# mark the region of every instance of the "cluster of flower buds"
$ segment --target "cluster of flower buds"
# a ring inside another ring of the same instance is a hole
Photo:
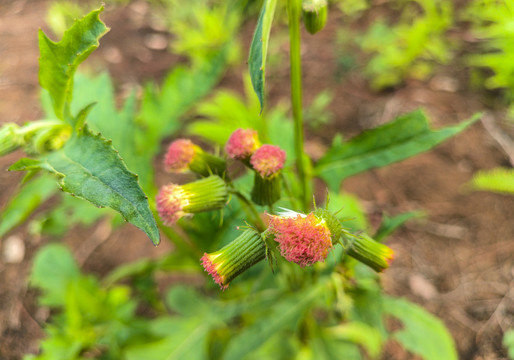
[[[261,145],[256,131],[251,129],[238,129],[232,134],[227,142],[225,149],[228,156],[233,159],[242,161],[247,166],[255,171],[254,180],[254,184],[251,195],[254,202],[258,205],[271,205],[280,199],[281,191],[280,172],[284,165],[286,157],[286,153],[277,146],[267,144]]]
[[[188,139],[177,139],[170,144],[164,159],[164,167],[166,171],[177,173],[189,171],[208,178],[184,185],[170,184],[162,187],[157,197],[157,209],[164,223],[170,225],[174,223],[183,216],[205,211],[222,208],[227,202],[227,184],[219,177],[226,177],[226,160],[208,153]],[[278,147],[273,145],[261,145],[257,131],[251,129],[238,129],[231,134],[226,144],[225,149],[227,156],[232,159],[241,161],[255,172],[254,186],[252,192],[252,200],[259,205],[271,205],[280,199],[281,187],[279,174],[284,165],[286,153]]]
[[[277,215],[270,215],[269,226],[267,230],[259,234],[256,230],[251,229],[246,231],[227,246],[216,252],[209,254],[204,254],[202,261],[204,268],[220,286],[223,290],[227,288],[230,281],[249,268],[263,259],[268,252],[269,241],[277,243],[280,254],[285,260],[295,263],[302,267],[311,266],[318,262],[324,262],[331,249],[340,242],[340,238],[347,232],[335,215],[324,209],[317,209],[307,215],[288,210],[281,212]],[[355,258],[379,272],[387,268],[394,257],[390,248],[373,240],[367,236],[354,236],[353,242],[347,247],[347,254]]]
[[[232,242],[216,252],[204,254],[201,261],[205,269],[219,286],[224,290],[234,278],[267,257],[271,260],[279,257],[303,267],[311,266],[326,259],[332,248],[338,244],[343,245],[346,253],[377,271],[381,271],[388,267],[393,258],[393,253],[391,249],[365,235],[353,235],[344,228],[338,218],[328,210],[319,208],[308,214],[304,214],[285,209],[277,214],[268,214],[268,228],[261,232],[252,228],[248,228]],[[164,164],[167,171],[174,172],[190,171],[203,177],[198,180],[181,185],[171,183],[161,188],[156,199],[156,206],[161,218],[166,225],[171,225],[177,222],[180,218],[201,212],[220,209],[227,205],[230,182],[225,181],[226,171],[226,163],[224,159],[207,153],[187,139],[178,139],[171,143],[165,157]],[[285,163],[286,153],[275,145],[261,144],[257,131],[250,129],[239,129],[232,133],[225,146],[225,152],[229,158],[240,161],[254,172],[254,185],[251,193],[253,202],[259,205],[273,205],[280,197],[280,173]]]

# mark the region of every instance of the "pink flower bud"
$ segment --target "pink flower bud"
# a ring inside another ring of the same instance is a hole
[[[281,149],[277,146],[271,145],[264,145],[255,151],[250,160],[252,167],[263,177],[270,177],[274,175],[283,168],[285,161],[286,157],[286,153]]]
[[[182,172],[188,170],[189,165],[193,160],[196,153],[195,146],[190,140],[186,139],[177,139],[171,143],[166,154],[164,162],[165,169],[170,172]]]
[[[156,207],[159,214],[164,223],[169,226],[173,224],[185,214],[183,210],[184,205],[188,203],[184,192],[180,186],[176,184],[171,183],[161,188],[156,198]]]
[[[218,176],[213,175],[208,177],[192,182],[183,185],[179,185],[171,183],[162,187],[159,192],[156,198],[156,208],[164,224],[169,226],[175,223],[179,219],[184,216],[206,211],[220,209],[226,205],[228,198],[228,191],[225,182]]]
[[[233,159],[241,160],[249,158],[255,151],[259,146],[258,131],[251,129],[242,129],[240,128],[233,132],[227,142],[225,148],[225,150],[228,156]]]
[[[299,213],[294,217],[271,216],[269,229],[274,236],[274,240],[278,242],[281,254],[286,260],[293,262],[303,267],[312,265],[316,262],[325,260],[329,252],[332,247],[331,234],[323,219],[319,219],[312,213],[306,216]]]
[[[215,282],[219,285],[222,290],[226,290],[228,288],[228,284],[225,280],[224,276],[220,274],[219,269],[221,264],[214,261],[221,254],[212,254],[204,253],[204,255],[201,259],[202,264],[206,272],[210,274]]]
[[[203,267],[212,277],[215,282],[224,290],[228,288],[230,282],[236,277],[252,266],[265,258],[266,254],[266,247],[260,233],[252,229],[246,230],[234,240],[221,249],[213,253],[205,253],[201,260]]]

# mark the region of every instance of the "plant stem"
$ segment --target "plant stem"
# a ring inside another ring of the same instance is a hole
[[[235,189],[231,189],[230,192],[237,196],[241,202],[243,206],[243,207],[248,214],[253,217],[254,226],[260,231],[265,231],[266,227],[262,219],[261,218],[259,213],[252,202],[244,195],[242,193]]]
[[[308,182],[303,160],[304,156],[304,139],[302,113],[302,83],[300,45],[301,45],[300,30],[301,0],[287,0],[287,8],[289,25],[290,47],[290,64],[291,94],[292,108],[294,123],[294,140],[295,146],[296,166],[301,186],[301,202],[303,211],[307,211],[309,199]]]

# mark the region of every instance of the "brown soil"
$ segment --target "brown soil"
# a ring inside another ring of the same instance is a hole
[[[396,252],[396,260],[383,277],[384,287],[389,294],[407,297],[440,317],[448,326],[456,341],[461,359],[501,359],[507,357],[501,343],[503,331],[514,327],[514,197],[478,192],[464,192],[463,186],[477,170],[509,165],[507,158],[481,124],[477,123],[461,134],[429,152],[386,168],[370,171],[345,181],[343,189],[360,197],[374,225],[378,224],[382,213],[394,214],[420,208],[428,213],[426,221],[413,222],[395,234],[389,242]],[[389,120],[399,114],[418,108],[426,109],[435,128],[457,123],[484,109],[480,96],[467,91],[465,72],[460,69],[442,68],[430,81],[409,83],[397,90],[382,94],[371,93],[359,76],[351,73],[341,81],[334,80],[336,56],[333,51],[338,17],[333,15],[327,28],[314,38],[304,34],[304,99],[307,104],[323,88],[332,88],[336,99],[330,107],[336,120],[320,133],[308,134],[308,147],[313,154],[326,147],[334,131],[341,131],[347,136]],[[37,120],[42,114],[38,100],[37,28],[43,25],[48,5],[48,1],[0,1],[0,123]],[[102,17],[112,30],[101,42],[101,47],[88,62],[88,66],[107,66],[121,91],[145,80],[161,78],[168,68],[181,59],[163,50],[152,50],[147,47],[147,35],[153,33],[165,34],[150,25],[149,16],[139,2],[121,10],[108,9]],[[23,226],[9,233],[0,244],[2,255],[8,236],[21,237],[25,245],[25,256],[20,263],[6,263],[3,256],[0,260],[0,359],[19,359],[24,353],[37,351],[43,323],[48,316],[48,312],[37,308],[35,293],[27,288],[26,277],[35,252],[42,244],[52,240],[35,238]],[[102,275],[119,264],[143,257],[158,256],[171,248],[167,243],[155,249],[140,232],[129,226],[113,233],[102,221],[91,229],[77,229],[62,240],[72,248],[86,271]],[[23,153],[17,152],[0,160],[2,190],[0,194],[0,208],[9,198],[23,175],[3,171]],[[270,69],[268,79],[271,103],[286,99],[289,93],[286,69]],[[221,86],[241,90],[240,70],[228,72]],[[391,345],[385,359],[408,359],[412,357]],[[448,79],[458,83],[458,91],[445,91],[440,84]],[[244,34],[247,45],[254,25],[246,24]],[[489,111],[491,117],[501,117],[497,113]]]

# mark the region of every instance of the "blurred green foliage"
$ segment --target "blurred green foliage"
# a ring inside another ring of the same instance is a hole
[[[414,0],[416,1],[395,2],[401,9],[399,20],[393,24],[387,24],[386,20],[380,19],[374,22],[365,34],[356,38],[357,45],[370,57],[364,68],[364,75],[369,79],[371,87],[377,90],[397,85],[409,78],[424,80],[431,74],[436,66],[442,64],[447,64],[452,58],[453,47],[446,35],[453,23],[453,5],[451,1],[445,0]]]

